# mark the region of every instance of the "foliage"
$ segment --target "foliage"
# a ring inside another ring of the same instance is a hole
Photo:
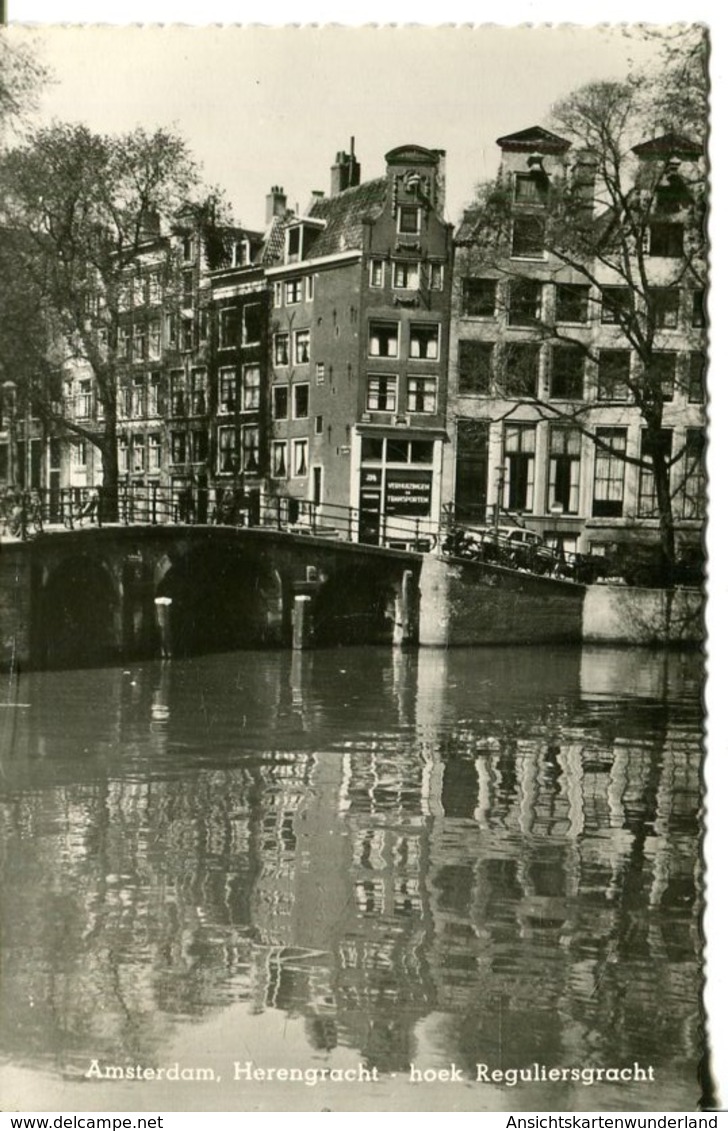
[[[169,232],[184,205],[194,224],[213,214],[212,206],[204,203],[189,205],[190,195],[199,190],[199,174],[185,141],[173,131],[136,129],[121,136],[100,135],[80,124],[57,124],[37,130],[27,141],[7,153],[0,164],[0,185],[3,207],[0,257],[6,276],[20,282],[3,297],[0,313],[0,363],[19,386],[19,394],[46,423],[86,439],[100,449],[107,497],[114,508],[118,480],[116,422],[119,378],[125,367],[117,348],[132,270],[141,253],[152,245],[167,277],[175,270],[169,241],[155,237],[161,223]],[[58,397],[62,373],[82,373],[92,379],[104,426],[76,421]],[[224,203],[217,197],[218,214]]]

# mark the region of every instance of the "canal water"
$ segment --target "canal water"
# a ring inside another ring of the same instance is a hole
[[[701,1095],[701,658],[696,655],[594,649],[476,649],[399,652],[373,648],[303,653],[245,652],[97,670],[27,674],[6,686],[1,711],[0,841],[4,879],[0,1037],[0,1089],[5,1110],[572,1110],[694,1110]],[[596,1069],[620,1071],[619,1079],[596,1079]]]

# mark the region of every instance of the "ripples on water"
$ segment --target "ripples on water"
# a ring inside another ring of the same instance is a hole
[[[98,671],[37,673],[22,678],[0,720],[5,751],[1,833],[5,894],[1,1048],[8,1062],[59,1076],[80,1074],[93,1056],[111,1063],[165,1064],[193,1030],[220,1016],[230,1021],[229,1061],[276,1017],[286,1017],[297,1034],[294,1064],[334,1064],[355,1059],[386,1073],[455,1064],[472,1080],[476,1066],[652,1064],[661,1083],[660,1098],[636,1086],[499,1089],[490,1107],[692,1110],[698,1099],[700,970],[700,828],[701,710],[699,657],[634,651],[491,649],[405,653],[368,649],[289,654],[240,653]],[[481,1107],[482,1093],[472,1088],[452,1106]],[[116,1109],[108,1084],[101,1108]]]

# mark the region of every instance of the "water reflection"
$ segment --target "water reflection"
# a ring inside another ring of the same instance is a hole
[[[5,882],[1,1052],[15,1063],[77,1073],[91,1058],[161,1064],[180,1030],[241,1003],[252,1018],[276,1011],[301,1020],[312,1064],[348,1049],[385,1073],[454,1062],[472,1079],[476,1066],[653,1064],[662,1084],[660,1106],[689,1111],[698,1100],[700,965],[699,909],[700,673],[698,657],[584,650],[490,650],[394,654],[376,649],[282,655],[245,653],[90,672],[48,672],[24,676],[1,720],[6,749],[2,836]],[[655,1095],[601,1086],[580,1099],[565,1085],[545,1096],[535,1088],[503,1099],[515,1107],[654,1108]]]

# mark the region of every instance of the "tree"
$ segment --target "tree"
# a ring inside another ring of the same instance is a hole
[[[464,225],[467,273],[496,272],[506,280],[508,324],[530,328],[530,342],[504,347],[495,381],[517,403],[529,402],[543,418],[568,423],[578,428],[609,456],[638,465],[654,484],[664,579],[671,584],[676,557],[671,468],[697,453],[670,450],[662,417],[675,386],[698,377],[674,369],[664,333],[689,291],[697,322],[702,316],[702,293],[705,286],[705,174],[702,142],[672,131],[655,139],[656,110],[672,92],[668,84],[634,75],[625,82],[596,82],[580,88],[553,108],[553,125],[563,137],[543,132],[546,153],[528,157],[528,171],[515,182],[501,174],[496,182],[481,186],[475,206],[467,211]],[[577,313],[579,304],[587,300],[598,308],[595,318],[619,331],[623,351],[629,350],[635,361],[625,367],[615,349],[611,373],[605,361],[598,374],[607,394],[633,401],[644,424],[641,455],[629,456],[594,428],[594,407],[579,390],[568,391],[568,371],[565,375],[566,402],[538,398],[528,348],[545,341],[564,348],[560,359],[577,371],[587,357],[597,364],[594,335],[575,329],[572,323],[586,321]],[[557,306],[541,304],[542,283],[557,283]],[[569,318],[558,310],[559,301],[574,308]]]
[[[16,126],[35,105],[40,91],[49,78],[48,71],[28,46],[21,44],[11,44],[7,34],[0,31],[0,143],[5,127]]]
[[[108,515],[116,514],[118,490],[117,409],[120,380],[126,368],[121,347],[134,271],[142,256],[151,252],[168,284],[176,264],[159,224],[171,225],[184,204],[208,230],[208,243],[214,248],[215,197],[190,206],[190,195],[199,188],[199,173],[183,139],[172,131],[138,129],[120,136],[100,136],[82,125],[56,124],[36,131],[29,140],[6,154],[0,167],[3,219],[0,259],[6,276],[18,281],[5,301],[0,363],[12,372],[20,397],[50,429],[82,438],[97,447],[101,454],[104,500]],[[61,396],[62,377],[76,372],[89,376],[99,408],[98,422],[76,420]]]

